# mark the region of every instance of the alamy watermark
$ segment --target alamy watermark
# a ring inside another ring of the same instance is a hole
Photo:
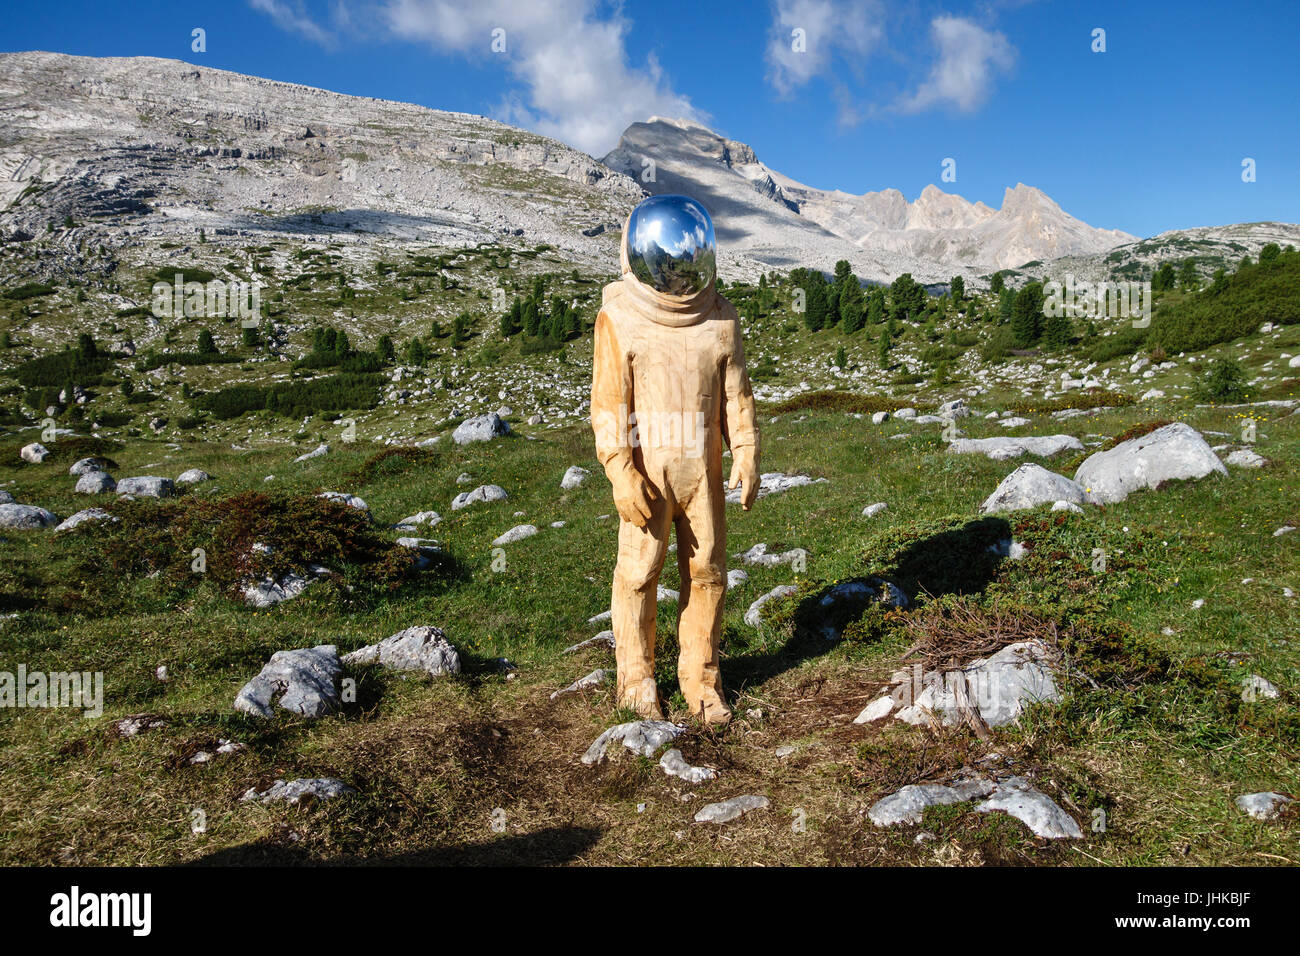
[[[1071,274],[1067,274],[1064,283],[1054,280],[1047,282],[1043,287],[1044,297],[1043,312],[1046,317],[1095,318],[1103,316],[1111,318],[1132,318],[1134,328],[1149,327],[1152,311],[1152,286],[1150,281],[1116,281],[1104,280],[1094,283],[1077,279]]]
[[[103,672],[58,672],[28,671],[26,665],[20,664],[15,672],[0,671],[0,708],[66,708],[83,709],[85,718],[99,718],[103,712]]]
[[[228,317],[241,319],[242,323],[256,325],[261,315],[261,282],[213,279],[205,283],[194,281],[186,282],[184,274],[177,272],[173,282],[161,281],[154,284],[151,290],[152,299],[151,312],[157,318],[205,317],[214,318]]]
[[[705,452],[706,426],[704,412],[674,411],[629,411],[626,405],[620,405],[617,412],[599,412],[592,420],[597,435],[621,448],[633,448],[638,447],[679,450],[691,458],[702,458]]]

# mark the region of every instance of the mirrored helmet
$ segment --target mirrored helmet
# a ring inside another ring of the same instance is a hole
[[[707,212],[699,202],[684,195],[659,195],[643,200],[632,213],[624,240],[630,270],[639,281],[661,293],[676,296],[687,296],[703,291],[713,281],[716,271],[716,243],[713,225]]]

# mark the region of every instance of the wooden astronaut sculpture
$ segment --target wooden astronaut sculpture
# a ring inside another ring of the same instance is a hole
[[[681,591],[678,606],[679,684],[691,712],[710,724],[731,719],[720,681],[719,644],[726,583],[726,545],[723,446],[730,446],[733,459],[729,486],[743,488],[741,504],[748,511],[759,491],[759,436],[736,310],[715,288],[716,244],[712,222],[702,205],[686,196],[661,195],[644,200],[630,215],[623,232],[620,279],[605,286],[595,329],[591,414],[597,454],[611,483],[620,519],[611,608],[616,647],[618,703],[648,718],[663,718],[653,673],[658,583],[671,532],[675,527]]]

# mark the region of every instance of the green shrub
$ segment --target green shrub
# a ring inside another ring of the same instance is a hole
[[[1252,390],[1249,384],[1246,372],[1239,362],[1230,358],[1220,358],[1211,363],[1207,369],[1197,380],[1193,387],[1193,397],[1203,402],[1216,403],[1230,403],[1247,401],[1251,396]]]

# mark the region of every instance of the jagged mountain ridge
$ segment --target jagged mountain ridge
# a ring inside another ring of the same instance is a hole
[[[956,266],[986,271],[1064,256],[1102,253],[1136,238],[1120,231],[1094,228],[1067,214],[1040,190],[1023,184],[1007,189],[1001,209],[995,210],[980,202],[973,203],[930,185],[910,204],[896,188],[860,195],[811,188],[762,164],[750,146],[724,137],[695,122],[656,117],[628,128],[617,147],[602,159],[606,165],[635,177],[646,168],[646,159],[655,161],[655,180],[644,184],[651,192],[680,191],[706,194],[734,217],[759,223],[767,230],[810,224],[839,239],[851,243],[876,259],[921,259],[949,274]],[[756,230],[749,235],[733,235],[734,240],[751,246],[759,259],[771,241]]]

